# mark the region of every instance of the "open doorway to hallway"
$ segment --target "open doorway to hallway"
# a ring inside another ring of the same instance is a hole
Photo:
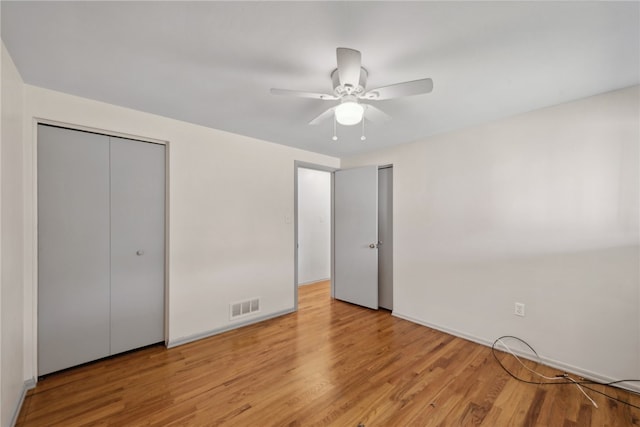
[[[361,167],[366,173],[366,182],[350,182],[345,176],[359,175],[358,168],[341,170],[299,162],[295,163],[295,224],[294,228],[295,242],[294,306],[298,309],[298,288],[305,285],[322,283],[330,289],[330,297],[375,309],[382,308],[393,312],[393,205],[393,165]],[[365,265],[351,262],[352,254],[359,255],[364,244],[368,261]],[[353,228],[360,230],[360,222],[367,224],[365,236],[351,236]],[[361,209],[363,191],[368,195],[365,210]],[[347,290],[357,294],[355,299],[344,297]],[[339,256],[336,246],[339,239],[343,245]],[[375,300],[372,304],[367,303],[370,299]],[[370,260],[372,253],[376,257]],[[359,283],[365,283],[364,289]],[[339,233],[338,225],[342,226]]]
[[[297,285],[301,286],[331,280],[331,173],[328,171],[298,167],[297,172],[297,243],[298,247],[297,268]]]

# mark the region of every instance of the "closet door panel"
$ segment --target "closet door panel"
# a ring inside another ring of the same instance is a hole
[[[110,146],[111,162],[111,348],[112,354],[159,342],[164,340],[164,300],[165,162],[165,147],[161,145],[112,137]]]
[[[109,241],[109,148],[108,137],[89,133],[41,125],[38,128],[38,374],[42,375],[104,357],[109,355],[109,303],[110,254]]]

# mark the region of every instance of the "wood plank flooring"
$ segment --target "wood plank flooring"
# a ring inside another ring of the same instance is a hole
[[[125,426],[149,425],[154,426],[443,426],[633,426],[640,425],[640,410],[612,401],[592,392],[591,396],[600,407],[596,410],[574,385],[556,386],[528,385],[509,377],[494,360],[490,349],[392,316],[386,311],[374,311],[330,299],[328,282],[300,287],[299,312],[171,349],[156,346],[48,376],[28,393],[16,426],[69,426],[92,425]],[[617,389],[595,387],[640,406],[640,396]],[[523,376],[529,373],[505,353],[500,356],[509,368]],[[558,374],[556,370],[538,365],[537,370],[550,375]]]

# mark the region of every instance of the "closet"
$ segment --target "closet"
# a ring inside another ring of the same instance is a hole
[[[157,144],[40,124],[38,128],[38,351],[38,375],[43,375],[164,340],[165,185],[165,145]]]

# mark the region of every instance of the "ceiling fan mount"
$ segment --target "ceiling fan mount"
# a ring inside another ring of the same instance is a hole
[[[331,76],[333,87],[333,91],[336,97],[340,98],[346,95],[359,95],[365,92],[366,85],[368,76],[368,72],[365,68],[361,67],[359,80],[357,85],[353,85],[349,83],[345,84],[341,84],[339,76],[339,71],[337,68],[332,71]]]
[[[333,94],[320,93],[271,88],[271,94],[326,100],[336,100],[341,102],[329,108],[308,123],[315,125],[333,116],[338,123],[348,126],[360,123],[364,118],[374,122],[390,120],[390,116],[371,104],[361,101],[376,101],[429,93],[433,90],[433,81],[428,78],[394,84],[377,88],[372,90],[367,90],[368,71],[361,66],[361,53],[357,50],[346,48],[336,48],[337,68],[332,71],[331,75]]]

